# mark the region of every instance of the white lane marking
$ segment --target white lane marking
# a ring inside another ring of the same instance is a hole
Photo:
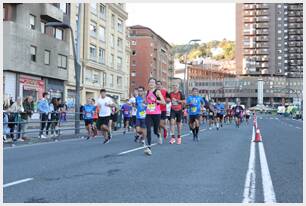
[[[34,179],[35,178],[27,178],[25,179],[24,179],[16,181],[9,183],[3,185],[3,188],[9,187],[15,185],[30,181]]]
[[[129,150],[119,153],[117,154],[120,155],[127,154],[128,153],[143,149],[146,147],[143,146],[141,147],[140,147]],[[187,133],[181,136],[182,137],[187,136],[191,134],[189,133]],[[158,144],[156,143],[155,143],[150,146],[154,146]],[[204,131],[207,129],[202,129],[199,131]]]
[[[274,189],[272,182],[266,157],[264,147],[262,142],[259,142],[259,154],[261,167],[262,181],[264,196],[264,202],[267,203],[275,203],[276,201],[276,199]]]
[[[255,202],[256,184],[255,162],[256,154],[255,146],[255,142],[253,142],[255,137],[255,129],[253,125],[252,140],[251,138],[250,151],[249,161],[248,170],[246,176],[245,182],[244,193],[243,203],[253,203]]]

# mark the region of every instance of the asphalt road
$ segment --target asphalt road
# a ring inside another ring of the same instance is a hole
[[[104,145],[101,138],[91,140],[75,139],[64,141],[15,147],[4,149],[3,162],[3,202],[27,203],[40,202],[50,202],[55,203],[66,202],[79,203],[109,202],[116,203],[131,202],[148,202],[156,203],[171,202],[236,203],[241,203],[244,199],[244,194],[250,189],[246,184],[249,168],[250,146],[253,133],[253,126],[245,124],[238,129],[231,125],[226,125],[218,131],[214,129],[209,131],[204,125],[200,134],[200,142],[196,143],[192,141],[192,137],[185,127],[182,145],[173,145],[167,144],[152,146],[153,156],[144,156],[143,149],[133,150],[142,146],[134,142],[132,134],[114,136],[110,144]],[[274,192],[275,202],[289,202],[300,203],[303,199],[303,168],[302,122],[273,116],[259,116],[258,123],[263,139],[261,144],[264,148],[270,179],[265,175],[268,169],[263,169],[259,143],[255,144],[254,174],[256,174],[253,191],[255,196],[252,201],[257,202],[264,202]],[[271,192],[263,189],[271,180],[274,190]]]

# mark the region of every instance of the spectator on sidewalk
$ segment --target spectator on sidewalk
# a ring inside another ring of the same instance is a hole
[[[8,126],[9,118],[9,114],[7,110],[8,110],[9,106],[9,101],[6,101],[9,99],[5,99],[3,103],[3,140],[6,141],[10,133],[10,128]]]
[[[11,130],[10,130],[13,141],[14,142],[18,140],[19,141],[24,141],[21,137],[21,125],[25,123],[23,121],[21,118],[21,113],[25,111],[24,110],[22,103],[22,99],[23,98],[19,97],[15,100],[17,101],[9,108],[10,116],[9,121],[12,122],[13,122],[11,126]],[[16,125],[17,127],[17,138],[15,138],[14,132]]]
[[[25,124],[21,124],[21,137],[24,141],[25,140],[28,138],[24,136],[25,132],[26,130],[27,132],[28,122],[32,115],[34,111],[34,106],[33,97],[31,96],[27,96],[29,97],[26,97],[23,103],[24,112],[22,113],[21,114],[21,118],[24,123]]]
[[[41,124],[39,136],[38,138],[43,138],[41,139],[48,138],[42,134],[46,126],[46,124],[48,121],[49,107],[49,101],[48,103],[49,94],[46,92],[43,93],[43,97],[38,103],[38,111],[40,114],[40,118]]]
[[[62,102],[62,99],[60,98],[58,98],[58,102],[60,111],[60,122],[65,122],[67,120],[66,117],[66,113],[68,109],[66,102]]]
[[[58,136],[58,134],[55,129],[58,123],[59,117],[59,108],[57,98],[53,97],[50,104],[49,105],[49,111],[47,127],[46,131],[46,135],[49,135],[49,129],[51,126],[51,133],[50,137]]]

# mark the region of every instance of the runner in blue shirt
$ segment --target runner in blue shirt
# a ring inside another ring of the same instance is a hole
[[[192,95],[187,98],[187,102],[186,103],[188,107],[189,119],[189,125],[192,131],[193,135],[193,139],[194,141],[197,140],[198,142],[198,135],[200,123],[199,119],[200,117],[201,112],[201,108],[202,104],[208,104],[208,102],[202,97],[198,96],[198,90],[197,88],[193,88],[192,91]]]
[[[83,117],[85,124],[86,130],[87,128],[88,134],[87,139],[91,138],[89,137],[94,137],[93,126],[93,124],[94,114],[96,110],[96,106],[93,103],[92,99],[90,98],[87,99],[87,104],[84,105],[83,110]]]
[[[146,116],[146,109],[147,107],[145,103],[145,90],[142,86],[138,88],[138,95],[136,98],[136,103],[135,103],[137,111],[136,114],[136,131],[135,142],[137,142],[140,137],[140,139],[141,143],[145,144],[146,132],[146,124],[145,120]]]
[[[219,126],[220,124],[222,128],[223,125],[222,124],[225,112],[224,104],[223,104],[218,101],[217,102],[214,107],[216,111],[217,115],[216,118],[217,116],[216,124],[217,122],[217,130],[219,130]]]

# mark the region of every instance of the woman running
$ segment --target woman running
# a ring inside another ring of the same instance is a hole
[[[152,154],[151,149],[151,128],[153,125],[154,129],[154,133],[158,138],[160,143],[162,142],[162,138],[159,132],[160,119],[161,115],[160,104],[166,104],[166,103],[160,91],[156,89],[156,79],[152,78],[150,78],[148,82],[148,86],[149,90],[147,91],[146,98],[147,109],[146,110],[146,117],[147,137],[148,147],[144,150],[145,154],[150,155]]]

